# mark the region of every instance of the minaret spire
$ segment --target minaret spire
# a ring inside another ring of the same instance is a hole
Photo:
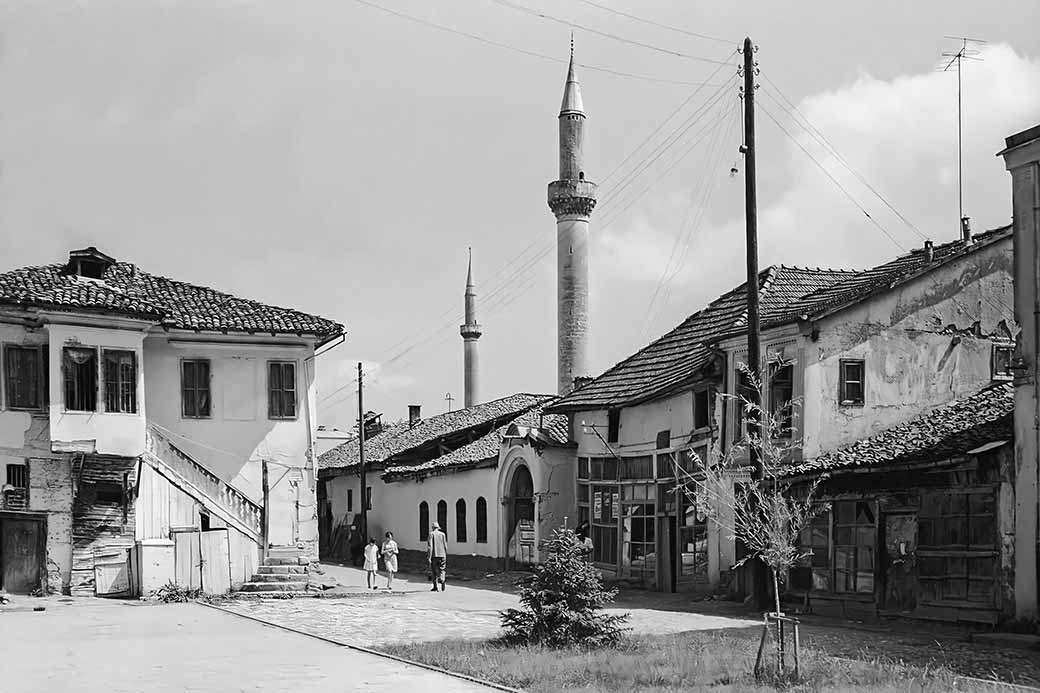
[[[596,203],[596,185],[586,180],[583,168],[583,131],[586,118],[580,88],[575,69],[572,34],[570,59],[559,118],[559,179],[548,185],[548,203],[557,220],[558,318],[558,394],[567,394],[573,389],[575,378],[589,375],[588,368],[589,337],[588,330],[588,316],[589,220]]]
[[[482,333],[481,325],[477,323],[476,314],[476,291],[472,267],[472,249],[469,247],[469,254],[466,285],[464,295],[464,323],[460,327],[460,332],[464,342],[464,406],[468,408],[479,403],[478,392],[478,352],[477,343]]]

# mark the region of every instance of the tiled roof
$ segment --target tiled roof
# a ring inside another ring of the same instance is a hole
[[[710,363],[713,347],[718,341],[746,333],[746,282],[718,298],[702,310],[690,316],[678,327],[552,405],[552,411],[571,411],[608,408],[629,404],[663,394],[694,379],[697,371]],[[892,261],[866,271],[801,268],[776,265],[764,269],[759,275],[760,320],[763,329],[816,316],[848,306],[907,281],[923,272],[1010,236],[1010,226],[974,236],[975,242],[969,245],[956,241],[934,247],[931,262],[923,249],[910,252]]]
[[[943,460],[962,454],[988,443],[1013,440],[1014,393],[1011,383],[1003,383],[988,388],[963,399],[935,409],[915,419],[884,431],[847,447],[789,467],[784,472],[784,476],[791,476],[897,463],[928,462]]]
[[[273,306],[237,297],[208,288],[150,274],[127,262],[116,262],[105,269],[100,279],[91,279],[70,273],[64,264],[24,267],[0,274],[0,304],[34,307],[58,310],[113,313],[156,320],[169,327],[202,331],[290,334],[305,334],[327,339],[343,334],[343,326],[331,320],[290,309]]]
[[[538,395],[521,393],[480,404],[467,408],[436,415],[422,420],[410,427],[407,423],[395,424],[365,442],[365,454],[366,464],[382,464],[396,456],[435,441],[448,435],[494,423],[498,421],[500,425],[531,409],[552,399],[552,395]],[[356,439],[344,443],[319,456],[319,469],[349,469],[357,466],[360,458],[358,441]]]
[[[606,408],[662,392],[673,386],[691,379],[697,370],[707,364],[712,355],[711,346],[722,338],[742,332],[746,323],[746,282],[715,300],[704,309],[688,317],[683,323],[648,346],[613,367],[587,385],[573,392],[552,406],[555,411]],[[795,299],[854,275],[851,271],[771,266],[759,273],[760,314],[763,323],[788,306]]]
[[[491,461],[497,462],[501,444],[514,427],[536,428],[543,432],[550,443],[566,446],[569,442],[568,421],[566,415],[554,414],[546,414],[542,418],[542,407],[539,406],[528,411],[477,440],[438,458],[419,464],[387,467],[383,475],[384,479],[391,480],[397,478],[421,475],[436,471],[467,468]]]

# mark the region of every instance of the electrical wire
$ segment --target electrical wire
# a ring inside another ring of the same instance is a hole
[[[490,0],[490,1],[513,10],[540,18],[571,28],[579,28],[589,33],[620,42],[673,56],[695,61],[713,64],[724,64],[717,60],[689,54],[664,48],[618,35],[594,29],[576,22],[559,18],[507,0]]]
[[[685,35],[706,40],[730,44],[737,44],[740,42],[699,33],[647,19],[596,3],[589,0],[576,0],[576,1],[589,6],[645,24],[672,31]]]
[[[568,64],[567,60],[554,56],[541,53],[491,39],[472,33],[389,8],[369,0],[354,0],[360,4],[421,25],[457,35],[488,45],[508,50],[528,56],[563,64]],[[690,86],[698,86],[704,83],[668,79],[626,72],[589,64],[575,62],[584,69],[625,78],[657,83]]]

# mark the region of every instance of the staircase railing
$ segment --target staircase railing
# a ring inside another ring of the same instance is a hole
[[[263,509],[242,492],[218,477],[197,461],[179,449],[167,437],[150,425],[146,431],[146,444],[145,459],[160,473],[179,486],[187,486],[186,491],[204,505],[208,510],[234,526],[259,544],[263,544]]]

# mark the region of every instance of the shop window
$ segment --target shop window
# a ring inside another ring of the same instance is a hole
[[[702,430],[710,427],[710,399],[708,389],[694,390],[693,399],[693,424],[695,430]]]
[[[656,465],[657,479],[668,479],[673,477],[677,474],[675,468],[677,464],[679,453],[672,452],[666,453],[658,453],[656,456]]]
[[[634,480],[653,479],[653,456],[646,455],[637,457],[623,458],[620,463],[621,479],[626,480]]]
[[[799,538],[799,553],[803,554],[791,574],[792,586],[796,589],[831,592],[830,520],[830,511],[824,511],[812,518],[808,525],[803,528]]]
[[[467,527],[466,504],[463,499],[457,500],[455,508],[456,512],[456,542],[463,543],[467,541]]]
[[[136,395],[137,389],[136,354],[131,351],[105,350],[103,352],[104,377],[105,385],[105,412],[137,413]]]
[[[448,518],[448,507],[446,501],[442,499],[443,500],[438,501],[437,508],[437,521],[440,526],[440,528],[447,536],[448,530],[448,526],[447,522]]]
[[[876,530],[875,514],[873,504],[868,501],[843,501],[834,503],[834,591],[844,593],[874,593],[874,566]]]
[[[65,408],[69,411],[97,411],[97,352],[95,348],[65,347],[63,351],[63,367],[65,402]]]
[[[6,388],[6,405],[8,409],[37,410],[42,409],[46,400],[46,391],[47,375],[45,346],[28,346],[8,345],[3,348],[4,366],[4,377]]]
[[[269,419],[296,418],[296,374],[294,362],[269,362],[268,394],[269,398]]]
[[[430,529],[430,520],[429,505],[425,500],[419,503],[419,540],[424,542],[428,540]]]
[[[995,380],[1014,380],[1013,360],[1015,347],[1014,344],[998,344],[992,345],[992,378]]]
[[[615,443],[619,441],[620,419],[620,410],[612,410],[608,412],[608,428],[607,443]]]
[[[589,458],[582,457],[578,459],[578,479],[589,479]]]
[[[203,359],[186,359],[181,362],[181,387],[182,413],[185,418],[209,418],[211,414],[210,379],[211,368],[209,360]]]
[[[617,529],[617,514],[620,509],[619,489],[617,485],[597,486],[592,487],[591,519],[593,546],[593,562],[616,565],[618,540]]]
[[[775,361],[768,366],[770,371],[768,413],[776,425],[775,433],[777,438],[790,438],[792,434],[793,364],[781,361]]]
[[[863,405],[865,400],[865,392],[864,377],[865,369],[863,360],[856,360],[842,359],[839,364],[840,374],[840,384],[839,401],[841,405]]]
[[[616,481],[618,478],[618,463],[616,458],[610,457],[608,458],[591,458],[590,462],[591,468],[591,480],[607,480]]]
[[[487,500],[483,497],[478,497],[476,504],[476,543],[487,543]]]
[[[655,485],[624,485],[622,489],[622,548],[621,569],[623,575],[645,578],[653,577],[656,570],[655,532],[656,522]]]
[[[683,498],[682,503],[683,510],[679,532],[679,539],[680,575],[687,578],[692,578],[698,582],[707,580],[708,558],[708,541],[707,516],[697,508],[693,499]]]
[[[23,489],[28,487],[28,465],[24,464],[7,464],[6,469],[6,483],[16,488]]]

